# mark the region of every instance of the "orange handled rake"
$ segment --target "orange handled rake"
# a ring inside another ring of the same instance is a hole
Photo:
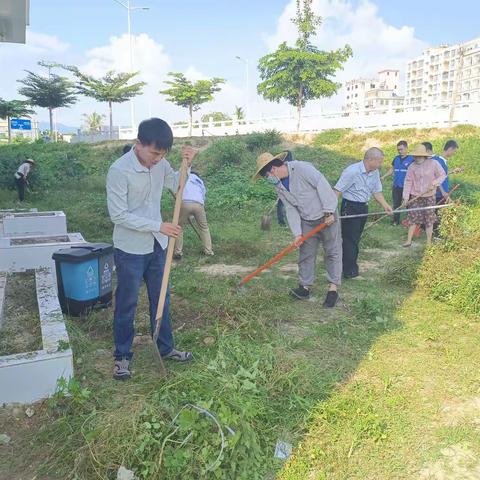
[[[250,274],[245,277],[240,281],[239,286],[243,286],[264,270],[277,262],[292,251],[299,247],[294,242],[287,247],[281,251],[266,263],[262,266],[258,268]],[[301,237],[301,243],[305,242],[308,239],[313,236],[328,225],[325,223],[321,223],[312,230],[307,234]]]

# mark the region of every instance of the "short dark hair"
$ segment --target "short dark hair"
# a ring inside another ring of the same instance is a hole
[[[422,145],[424,145],[427,150],[433,151],[433,147],[432,143],[431,143],[427,141],[423,142],[422,141]]]
[[[269,172],[273,166],[279,167],[283,165],[284,163],[284,161],[279,159],[274,159],[266,165],[260,170],[259,175],[263,177]]]
[[[398,142],[396,146],[399,147],[399,146],[403,146],[407,148],[408,148],[408,143],[404,140],[402,140]]]
[[[454,149],[458,148],[458,145],[456,141],[454,140],[448,140],[445,144],[444,149],[442,150],[446,151],[451,148],[455,148]]]
[[[153,145],[158,149],[170,151],[173,144],[173,134],[171,128],[164,120],[157,118],[151,118],[141,122],[138,128],[138,133],[137,137],[141,144],[145,146],[149,145]]]
[[[133,145],[127,144],[125,144],[122,149],[123,154],[125,154],[131,150],[132,146]]]

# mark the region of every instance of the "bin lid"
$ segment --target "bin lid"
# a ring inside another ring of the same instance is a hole
[[[59,250],[53,253],[52,259],[69,263],[81,263],[88,260],[110,254],[113,252],[113,245],[106,243],[86,243],[81,245]]]

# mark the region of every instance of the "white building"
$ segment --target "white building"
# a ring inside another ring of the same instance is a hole
[[[423,52],[422,56],[416,58],[407,63],[405,109],[411,111],[425,110],[432,108],[453,108],[467,104],[480,102],[480,37],[468,42],[451,46],[445,45],[431,48]]]
[[[345,84],[345,102],[342,110],[346,112],[362,112],[370,110],[387,110],[403,107],[404,97],[399,95],[399,70],[387,69],[378,72],[378,77],[374,79],[355,79],[350,81]]]

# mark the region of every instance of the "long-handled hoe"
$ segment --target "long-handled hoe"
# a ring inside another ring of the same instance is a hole
[[[156,325],[153,337],[154,348],[162,376],[166,376],[166,371],[157,343],[159,335],[168,286],[173,256],[175,242],[175,238],[169,237],[166,258],[158,304],[156,316]],[[183,192],[186,183],[188,167],[186,157],[184,157],[181,164],[178,189],[176,195],[172,223],[178,226]]]

